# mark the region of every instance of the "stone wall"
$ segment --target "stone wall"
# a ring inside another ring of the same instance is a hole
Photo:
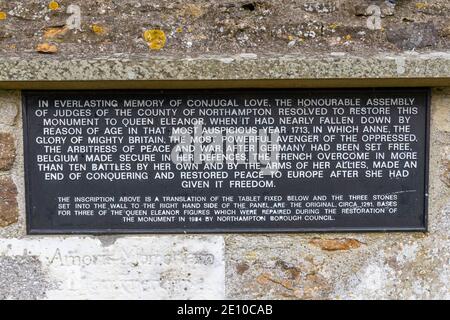
[[[21,102],[20,91],[0,91],[0,299],[77,298],[144,298],[151,299],[192,298],[261,299],[265,298],[284,299],[329,299],[386,298],[425,299],[450,298],[450,274],[448,266],[450,259],[450,91],[446,88],[434,88],[432,94],[429,217],[429,233],[419,233],[260,234],[186,235],[98,236],[26,236],[25,222]]]
[[[28,54],[38,51],[63,56],[68,55],[96,57],[100,55],[127,54],[158,56],[181,55],[255,53],[298,53],[319,54],[324,51],[342,51],[354,53],[369,54],[376,52],[418,49],[425,50],[441,50],[449,46],[450,25],[448,19],[450,4],[447,0],[303,0],[154,0],[147,1],[131,0],[67,0],[49,1],[41,0],[11,1],[1,0],[0,7],[4,19],[0,21],[0,52],[9,56]],[[68,10],[70,5],[78,5],[80,9],[80,24],[73,27],[67,23],[72,11]],[[143,34],[148,30],[160,30],[160,33]],[[375,4],[375,9],[368,7]]]
[[[0,1],[0,299],[128,298],[165,299],[179,298],[222,299],[343,299],[370,298],[425,299],[450,298],[450,100],[450,2],[446,0],[326,0],[322,1],[300,0],[178,0],[56,0]],[[432,86],[429,209],[429,231],[425,233],[254,234],[103,236],[28,236],[26,231],[21,90],[32,89],[221,88],[234,87],[317,87]],[[71,5],[78,5],[80,15]]]

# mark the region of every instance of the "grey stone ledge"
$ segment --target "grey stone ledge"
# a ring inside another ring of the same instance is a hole
[[[148,57],[117,55],[101,58],[67,58],[63,59],[56,56],[8,57],[0,57],[0,82],[65,81],[120,81],[129,80],[140,81],[187,80],[266,80],[283,79],[287,80],[306,79],[405,79],[413,78],[418,79],[443,79],[450,84],[450,52],[414,53],[386,54],[367,57],[335,52],[320,56],[283,55],[259,56],[255,54],[243,54],[231,56],[203,56],[194,58],[162,56]]]

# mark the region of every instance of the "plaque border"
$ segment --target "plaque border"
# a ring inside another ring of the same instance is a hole
[[[324,91],[376,91],[419,90],[425,92],[425,110],[424,177],[424,193],[423,226],[419,227],[340,227],[314,228],[241,228],[237,229],[215,228],[195,228],[185,229],[181,228],[165,229],[82,229],[33,229],[31,222],[32,215],[30,210],[32,196],[29,176],[28,151],[30,144],[28,134],[27,96],[38,93],[68,92],[81,94],[94,91],[102,93],[115,93],[119,90],[104,89],[64,90],[21,90],[22,109],[24,174],[26,235],[93,235],[97,236],[114,235],[163,235],[198,234],[196,235],[209,234],[277,234],[340,233],[374,233],[397,232],[429,232],[429,175],[431,136],[431,115],[432,87],[349,87],[345,88],[339,87],[336,88],[221,88],[216,90],[221,92],[232,91],[257,91],[261,90],[280,91],[304,91],[309,90],[317,92]],[[191,91],[202,92],[210,92],[215,89],[152,89],[147,90],[141,89],[126,89],[120,90],[129,93],[163,92],[182,93]]]

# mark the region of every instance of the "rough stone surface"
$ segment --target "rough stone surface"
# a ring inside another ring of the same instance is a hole
[[[189,249],[196,243],[206,241],[205,248],[222,248],[225,252],[217,251],[218,262],[225,255],[225,262],[200,286],[201,276],[190,278],[193,292],[203,292],[209,297],[224,297],[230,299],[246,298],[305,299],[355,299],[359,298],[380,299],[427,299],[450,298],[448,263],[450,259],[449,245],[450,215],[450,187],[445,183],[446,161],[450,144],[449,114],[450,92],[449,88],[435,88],[432,93],[429,210],[429,233],[372,233],[265,235],[207,235],[198,237],[170,236],[152,236],[130,237],[126,236],[78,237],[27,237],[24,228],[25,219],[23,173],[23,156],[21,146],[21,123],[19,114],[13,133],[17,140],[17,164],[10,170],[18,190],[20,214],[18,222],[0,229],[0,270],[18,270],[23,261],[30,261],[32,268],[20,272],[25,278],[17,288],[0,276],[0,288],[5,288],[2,296],[30,298],[76,297],[85,298],[95,294],[99,297],[110,297],[111,292],[118,296],[134,297],[153,296],[157,291],[160,298],[180,294],[183,298],[183,288],[174,286],[184,277],[184,270],[196,269],[190,263],[172,264],[147,269],[137,278],[147,280],[143,275],[163,274],[166,280],[161,282],[162,292],[156,284],[146,292],[134,287],[123,279],[136,279],[132,264],[113,260],[108,267],[113,269],[112,273],[108,273],[100,266],[81,267],[77,265],[65,268],[49,262],[56,254],[56,248],[60,248],[61,258],[66,257],[70,261],[75,258],[106,253],[114,255],[129,243],[141,243],[136,247],[145,252],[153,247],[152,253],[181,253],[177,250],[171,251],[172,246],[168,239],[183,242]],[[95,286],[92,280],[106,273],[109,277],[114,274],[114,284],[123,290],[105,292],[102,285]],[[70,283],[80,283],[84,290],[71,291]],[[163,244],[154,247],[148,245],[159,241]],[[23,260],[25,256],[32,257],[33,261]],[[202,274],[209,274],[205,265]],[[132,261],[136,251],[129,253]],[[25,254],[25,247],[30,251]]]
[[[433,299],[450,297],[447,281],[448,273],[446,265],[450,256],[445,246],[449,244],[447,239],[439,239],[439,243],[433,242],[433,237],[390,234],[389,237],[358,235],[356,241],[364,241],[368,244],[352,250],[334,251],[326,251],[309,244],[308,238],[303,236],[243,237],[227,237],[227,254],[229,258],[227,295],[235,298],[252,299],[384,299]],[[249,268],[244,272],[239,272],[239,266],[246,264]]]
[[[6,176],[0,176],[0,227],[4,227],[14,223],[18,221],[18,215],[17,190],[16,186],[10,177]]]
[[[441,32],[442,32],[442,35],[446,37],[450,37],[450,23],[449,25],[443,28]]]
[[[22,255],[20,256],[2,256],[0,258],[0,300],[34,300],[44,298],[46,290],[51,289],[51,284],[41,261],[35,256]]]
[[[0,21],[0,53],[10,55],[26,53],[38,55],[35,48],[39,43],[50,42],[58,47],[58,56],[77,55],[96,57],[100,54],[131,53],[151,56],[175,54],[195,56],[206,53],[217,54],[232,54],[246,52],[263,53],[313,53],[318,51],[379,52],[398,49],[386,39],[386,32],[391,26],[433,22],[439,30],[446,28],[450,6],[448,0],[397,1],[397,5],[387,5],[386,1],[336,0],[319,1],[303,0],[262,0],[258,1],[240,0],[182,0],[178,1],[166,0],[133,1],[127,0],[60,0],[57,10],[49,10],[47,1],[36,0],[20,1],[4,1],[0,1],[0,10],[6,13],[6,19]],[[161,50],[151,50],[143,36],[144,30],[159,29],[165,32],[167,42]],[[68,6],[73,4],[81,6],[81,24],[79,29],[67,30]],[[380,30],[372,30],[367,27],[368,17],[366,11],[370,4],[380,7]],[[440,35],[431,49],[449,49],[448,38]]]
[[[430,23],[413,23],[406,26],[394,26],[390,28],[387,32],[387,37],[388,41],[393,43],[401,49],[411,50],[417,48],[430,47],[436,44],[438,40],[438,32],[433,23],[429,22]]]
[[[117,57],[90,59],[58,59],[46,57],[35,59],[25,59],[5,57],[0,57],[0,81],[45,81],[146,80],[231,80],[316,79],[360,79],[373,78],[377,79],[394,78],[446,78],[450,84],[450,52],[436,52],[425,54],[409,53],[392,55],[388,54],[368,56],[354,56],[341,53],[317,55],[294,55],[286,56],[272,55],[268,56],[252,54],[240,54],[232,56],[204,56],[196,58],[179,58],[167,56],[162,58],[147,59],[141,56],[127,57],[123,58]]]
[[[136,237],[120,237],[106,244],[97,239],[87,237],[53,238],[37,238],[22,240],[12,239],[0,241],[0,297],[13,298],[78,299],[224,299],[224,265],[223,240],[221,236],[168,236]]]
[[[318,234],[266,235],[225,235],[227,267],[227,297],[235,299],[450,299],[449,281],[450,277],[448,266],[450,259],[449,241],[450,231],[450,188],[445,182],[447,152],[450,148],[449,121],[442,118],[450,108],[448,101],[450,90],[435,88],[432,93],[429,210],[429,233],[372,233]]]
[[[11,134],[7,133],[1,133],[0,131],[0,171],[5,171],[11,169],[14,163],[16,155],[15,142],[14,138]]]
[[[441,90],[438,92],[435,91],[434,97],[434,101],[436,106],[436,115],[434,124],[435,124],[437,130],[447,133],[450,133],[450,88],[445,90]]]
[[[447,187],[450,187],[450,147],[447,147],[444,152],[443,157],[442,163],[443,167],[442,172],[443,170],[442,177],[442,178]]]
[[[353,239],[341,238],[333,239],[329,239],[315,238],[309,241],[309,243],[318,247],[322,249],[322,250],[331,251],[346,250],[359,248],[362,244],[360,241]]]
[[[17,191],[17,196],[14,200],[13,204],[17,204],[18,212],[13,211],[13,215],[18,217],[17,222],[11,224],[5,227],[0,227],[0,243],[5,236],[13,238],[25,235],[26,231],[25,225],[26,225],[25,215],[24,174],[23,140],[22,115],[19,111],[21,108],[21,95],[20,91],[0,90],[0,132],[4,132],[10,135],[14,138],[16,153],[14,164],[9,171],[0,171],[0,180],[4,181],[8,181],[14,184]],[[14,117],[8,118],[11,115],[10,110],[14,110]],[[0,211],[0,216],[5,213],[1,209]],[[2,120],[7,120],[8,124],[2,122]],[[12,107],[10,108],[3,108],[7,105]],[[2,104],[6,101],[6,104]]]
[[[19,92],[15,91],[8,91],[0,90],[0,125],[4,125],[11,126],[15,124],[18,113],[19,107],[18,103],[20,102],[20,96]]]
[[[293,87],[300,80],[356,79],[357,85],[367,79],[402,79],[400,85],[423,85],[425,80],[439,79],[441,86],[450,86],[450,26],[448,22],[450,2],[446,0],[398,1],[393,6],[385,1],[329,0],[320,1],[300,0],[247,1],[243,0],[206,1],[61,0],[57,10],[49,10],[47,1],[0,1],[0,11],[6,13],[6,19],[0,21],[0,88],[7,88],[6,82],[19,82],[22,89],[34,83],[92,81],[101,85],[109,80],[118,82],[149,80],[162,85],[165,80],[229,80],[292,80]],[[166,298],[289,299],[450,299],[450,148],[450,88],[434,88],[432,94],[429,201],[429,230],[425,233],[266,234],[101,236],[97,237],[59,236],[50,237],[28,236],[26,232],[21,109],[21,92],[0,90],[0,131],[14,137],[17,155],[13,166],[7,165],[8,172],[0,172],[0,299],[123,298],[162,299]],[[78,4],[81,8],[81,30],[70,30],[66,24],[68,4]],[[374,18],[366,11],[369,4],[379,5],[381,29],[368,29],[368,21]],[[143,37],[146,30],[164,31],[158,50]],[[55,54],[46,55],[36,52],[37,45],[43,42],[57,47]]]

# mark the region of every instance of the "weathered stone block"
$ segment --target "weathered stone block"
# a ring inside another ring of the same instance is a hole
[[[442,27],[441,34],[445,37],[450,37],[450,24],[449,22],[446,26]]]
[[[11,126],[15,124],[20,104],[20,94],[16,91],[0,91],[0,124],[7,125]]]
[[[7,133],[0,133],[0,171],[5,171],[11,169],[14,163],[16,155],[16,151],[15,147],[14,138],[11,134]]]
[[[436,28],[432,22],[428,22],[426,23],[412,23],[405,26],[403,25],[396,25],[389,28],[386,33],[388,41],[394,44],[401,49],[411,50],[411,49],[427,47],[428,46],[434,46],[438,41],[438,32]]]
[[[440,90],[437,89],[433,91],[433,105],[434,111],[433,118],[433,122],[438,130],[444,132],[450,132],[450,90],[446,89]]]
[[[16,186],[10,177],[0,177],[0,227],[5,227],[14,223],[18,221],[18,211],[17,194],[17,190]]]
[[[296,235],[254,236],[231,236],[226,238],[226,257],[228,266],[226,280],[227,298],[234,299],[444,299],[449,296],[448,287],[449,272],[447,264],[450,257],[447,247],[449,243],[447,235],[437,234],[391,234],[389,236],[361,234],[344,238],[338,236],[323,238]],[[448,204],[442,215],[448,216]],[[343,247],[350,250],[326,250]],[[318,239],[324,240],[319,247]]]
[[[32,239],[7,239],[0,241],[0,273],[2,268],[9,270],[26,262],[25,257],[33,257],[31,268],[24,270],[23,278],[16,283],[14,276],[2,282],[0,277],[0,298],[5,295],[17,299],[30,298],[59,299],[224,299],[224,245],[222,236],[135,236],[119,238],[104,239],[85,237],[73,237],[65,239],[59,237]],[[30,292],[34,292],[29,298]]]
[[[444,153],[443,162],[443,168],[442,179],[445,184],[449,187],[450,187],[450,147],[447,147]]]
[[[42,263],[34,256],[26,256],[16,256],[12,257],[6,256],[0,256],[0,300],[35,300],[43,298],[45,290],[52,285],[47,278]]]
[[[355,239],[342,238],[340,239],[331,239],[313,238],[309,243],[322,249],[322,250],[329,251],[347,250],[359,248],[362,244],[361,242]]]

